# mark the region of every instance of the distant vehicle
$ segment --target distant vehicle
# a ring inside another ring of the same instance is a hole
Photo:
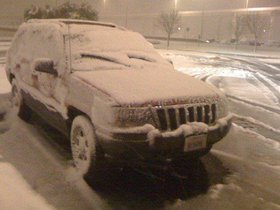
[[[226,98],[219,90],[203,82],[174,70],[172,64],[160,56],[149,43],[139,34],[109,23],[73,20],[55,19],[51,20],[30,20],[20,26],[13,40],[7,55],[6,74],[12,85],[13,104],[18,110],[18,114],[23,120],[28,120],[33,112],[37,113],[51,125],[70,138],[74,164],[83,175],[96,173],[101,161],[107,158],[113,158],[125,161],[140,161],[145,163],[156,160],[156,162],[170,160],[175,161],[183,158],[198,157],[207,153],[211,149],[212,145],[222,139],[228,132],[231,124],[231,117],[228,113]]]
[[[209,43],[213,43],[217,41],[214,39],[209,39],[204,42]]]
[[[151,44],[156,45],[162,44],[161,43],[161,41],[157,40],[149,39],[151,40],[148,40]]]
[[[253,40],[249,41],[249,43],[250,46],[256,46],[254,45],[259,46],[260,46],[264,44],[265,43],[263,43],[256,41]]]

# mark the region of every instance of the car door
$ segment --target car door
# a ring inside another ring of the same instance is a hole
[[[39,24],[34,24],[32,28],[32,45],[30,49],[33,55],[31,68],[32,80],[32,86],[33,90],[25,97],[28,97],[28,105],[38,114],[42,117],[50,124],[60,130],[66,133],[66,126],[67,110],[64,103],[64,98],[67,90],[64,78],[64,65],[65,63],[63,53],[63,39],[58,26],[54,24],[46,23],[41,23]],[[48,64],[52,63],[52,67]]]

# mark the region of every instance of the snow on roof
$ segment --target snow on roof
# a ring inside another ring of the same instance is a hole
[[[135,32],[129,31],[119,30],[115,28],[109,27],[104,27],[97,25],[92,25],[74,24],[69,27],[71,36],[71,49],[72,53],[78,52],[79,53],[100,52],[108,53],[111,52],[120,52],[125,50],[128,51],[145,51],[154,52],[153,46],[148,42],[145,39],[141,34]]]
[[[119,28],[123,28],[116,25],[112,23],[108,23],[96,21],[85,20],[71,19],[31,19],[26,22],[28,23],[56,23],[73,24],[83,24],[96,25],[108,27]]]

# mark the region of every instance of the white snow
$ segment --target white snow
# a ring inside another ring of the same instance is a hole
[[[280,172],[279,151],[274,148],[273,145],[265,144],[264,146],[263,138],[256,134],[249,133],[237,126],[234,125],[229,135],[222,141],[215,145],[213,149],[211,150],[212,160],[216,158],[221,161],[224,167],[230,170],[230,174],[223,179],[223,183],[216,184],[211,186],[207,193],[185,201],[178,199],[177,201],[166,206],[165,209],[172,210],[181,210],[188,209],[193,210],[197,209],[234,210],[252,210],[259,209],[280,210],[279,196],[280,182],[279,183]],[[207,157],[203,158],[205,164],[209,163]],[[213,170],[222,170],[217,168]]]
[[[241,130],[242,130],[246,133],[251,134],[257,137],[258,139],[263,141],[263,143],[274,148],[276,150],[280,150],[280,144],[279,142],[272,139],[267,138],[261,135],[256,132],[253,131],[249,129],[244,128],[240,126],[239,126]],[[278,161],[277,159],[276,161]]]
[[[175,68],[179,71],[193,76],[202,79],[206,79],[208,83],[216,85],[216,87],[218,83],[220,89],[228,95],[238,96],[239,98],[243,98],[249,101],[249,100],[255,103],[273,107],[276,109],[278,108],[278,100],[272,92],[260,81],[256,78],[255,74],[256,70],[253,72],[243,69],[244,67],[237,63],[234,68],[230,66],[225,68],[225,65],[220,65],[221,62],[228,58],[219,57],[203,53],[181,52],[176,52],[171,56],[171,52],[160,51],[161,54],[169,58],[172,57]],[[263,78],[277,89],[279,89],[279,87],[263,76],[261,76]],[[260,76],[262,74],[257,72],[256,74]],[[205,65],[201,65],[202,62]],[[236,68],[240,66],[240,69]],[[216,64],[219,64],[217,67]]]
[[[264,58],[259,60],[262,61],[266,63],[273,64],[280,64],[280,59],[278,58]]]
[[[7,79],[6,73],[4,67],[4,65],[2,64],[0,64],[0,94],[2,94],[9,93],[11,89],[11,86],[8,80]]]
[[[232,105],[233,112],[246,117],[252,117],[260,122],[262,122],[267,125],[276,129],[279,129],[280,127],[280,122],[279,120],[280,114],[274,112],[263,107],[258,106],[241,101],[237,99],[229,99],[229,100]]]
[[[114,98],[118,103],[126,105],[136,105],[140,106],[149,103],[154,104],[159,101],[163,104],[171,104],[173,99],[175,102],[188,103],[204,103],[208,101],[218,101],[220,92],[217,91],[212,87],[202,82],[184,74],[170,70],[162,70],[158,71],[154,69],[134,69],[136,70],[106,71],[98,71],[74,72],[73,75],[81,79],[87,83],[103,91]]]
[[[60,153],[58,148],[53,145],[57,145],[46,136],[42,135],[33,125],[29,125],[18,119],[13,110],[12,112],[8,114],[7,121],[10,123],[7,130],[3,134],[0,128],[0,155],[4,158],[0,160],[0,209],[10,210],[21,209],[25,210],[50,209],[63,209],[67,210],[86,209],[109,209],[101,198],[96,193],[92,191],[82,178],[73,167],[72,162]],[[10,165],[2,169],[2,163]],[[6,208],[1,208],[2,203]]]
[[[33,190],[30,186],[24,179],[18,170],[10,164],[0,161],[0,209],[7,210],[39,210],[37,209],[44,210],[54,210],[53,206],[52,206],[41,196]]]
[[[72,52],[116,52],[128,50],[131,51],[150,51],[154,48],[149,42],[145,41],[144,37],[138,33],[133,32],[116,28],[93,25],[71,24],[70,27],[71,40],[71,44]]]
[[[260,121],[258,121],[258,120],[251,117],[249,117],[241,116],[237,114],[233,114],[233,117],[240,119],[245,120],[254,124],[260,125],[261,126],[267,129],[279,134],[280,136],[280,129],[276,129]]]
[[[14,116],[8,115],[4,121],[0,123],[0,210],[31,209],[110,209],[107,205],[109,201],[101,199],[94,191],[87,186],[80,176],[64,157],[55,150],[59,149],[49,142],[47,137],[41,134],[33,126],[24,123]],[[211,186],[207,193],[184,201],[179,199],[164,203],[163,209],[173,210],[184,209],[247,210],[265,209],[270,210],[280,210],[279,200],[280,178],[280,145],[277,141],[265,137],[248,129],[234,125],[229,135],[223,140],[215,145],[210,155],[204,158],[206,170],[214,165],[213,158],[221,161],[224,167],[230,171],[230,175],[223,178],[223,182]],[[181,71],[211,82],[222,90],[233,95],[238,99],[230,99],[234,112],[245,115],[240,117],[278,133],[280,127],[279,114],[257,105],[265,105],[269,108],[280,109],[270,90],[253,76],[252,72],[244,71],[247,67],[243,69],[234,69],[230,67],[211,67],[203,65],[209,59],[219,60],[219,57],[203,53],[186,52],[179,55],[170,51],[168,56],[173,58],[175,66]],[[114,83],[110,85],[110,91],[106,90],[108,94],[117,95],[118,91],[125,91],[126,87],[133,92],[138,70],[124,69],[121,64],[106,63],[102,61],[97,66],[103,71],[98,71],[96,80],[87,78],[92,72],[75,72],[76,76],[90,84],[102,87],[116,79],[120,84]],[[6,96],[1,95],[9,93],[10,87],[2,66],[0,70],[0,112],[1,114],[1,103],[6,104],[2,110],[6,111],[9,107]],[[161,76],[160,71],[151,71],[150,78],[140,78],[143,82],[138,86],[145,84],[146,80],[157,83],[156,78],[165,77],[169,74]],[[114,66],[114,70],[104,75],[113,75],[106,81],[96,81],[104,76],[103,65]],[[142,102],[148,100],[154,90],[142,88],[140,94]],[[121,94],[120,101],[124,102],[138,97],[134,92],[127,96]],[[117,77],[115,71],[129,71],[132,78]],[[259,75],[276,89],[280,87],[268,80],[265,74]],[[122,79],[132,81],[128,86],[122,87]],[[258,102],[255,106],[248,104],[246,100],[250,102]],[[158,85],[164,88],[170,84],[163,83]],[[150,130],[152,126],[144,126],[143,129]],[[86,70],[93,70],[90,63]],[[1,133],[3,129],[11,129],[5,133]],[[216,172],[222,169],[213,167]],[[84,60],[80,67],[86,66]],[[238,98],[247,99],[241,102]],[[194,56],[186,58],[186,54]],[[224,120],[219,123],[224,124]]]
[[[219,56],[211,54],[191,51],[171,51],[159,50],[159,53],[168,58],[172,58],[175,68],[182,72],[204,80],[208,83],[213,84],[229,96],[235,97],[229,99],[235,103],[244,104],[243,102],[249,102],[245,105],[252,107],[252,103],[256,106],[253,110],[259,110],[263,107],[269,110],[275,110],[276,113],[279,113],[279,101],[277,95],[277,91],[279,92],[279,86],[269,78],[272,76],[262,70],[262,68],[258,69],[258,62],[262,60],[257,58],[249,58],[240,56],[232,58],[225,55],[219,55]],[[257,113],[253,116],[260,121],[260,117],[262,120],[267,121],[267,118],[262,117],[264,113],[257,115]],[[248,59],[252,59],[252,63],[256,61],[256,67],[253,67],[247,64]],[[238,105],[233,107],[237,112]],[[280,127],[279,123],[275,123],[279,125],[272,127]],[[271,91],[273,87],[276,91],[276,92]]]

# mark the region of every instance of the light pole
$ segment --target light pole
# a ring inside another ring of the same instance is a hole
[[[125,27],[127,27],[128,23],[128,0],[126,0],[126,3],[125,1],[126,5],[125,18]]]
[[[177,8],[178,0],[174,0],[174,9],[177,10]]]
[[[204,0],[201,0],[202,4],[201,18],[200,33],[199,39],[201,40],[199,40],[200,42],[203,38],[204,28],[204,8],[205,10],[204,4]]]
[[[249,0],[246,0],[246,9],[248,9],[249,4]]]

